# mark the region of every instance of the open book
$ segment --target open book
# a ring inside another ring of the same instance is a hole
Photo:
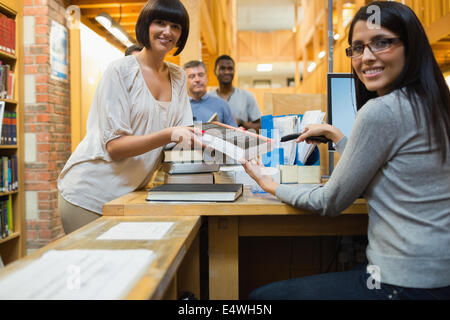
[[[202,123],[201,129],[205,132],[201,139],[207,147],[204,152],[215,150],[235,160],[245,159],[247,160],[258,157],[260,155],[269,152],[274,148],[275,142],[274,140],[257,134],[253,132],[240,129],[218,122]]]

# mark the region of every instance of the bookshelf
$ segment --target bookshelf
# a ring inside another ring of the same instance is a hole
[[[0,145],[0,160],[3,170],[0,169],[0,186],[0,213],[6,214],[10,212],[9,217],[12,222],[12,230],[5,234],[0,233],[0,254],[2,261],[6,265],[24,256],[26,243],[24,193],[23,127],[23,51],[22,36],[23,14],[23,0],[0,0],[0,15],[4,22],[0,26],[0,36],[3,41],[0,45],[0,60],[3,66],[9,65],[9,72],[12,76],[8,83],[8,87],[13,89],[4,93],[0,92],[0,105],[4,106],[3,118],[10,114],[15,114],[15,122],[8,122],[9,128],[15,128],[16,141],[2,141]],[[8,28],[4,18],[13,25]],[[2,119],[2,128],[6,125]],[[3,129],[1,133],[6,134]],[[4,208],[2,202],[6,203]],[[5,41],[5,37],[10,40]],[[16,180],[16,185],[12,182]]]

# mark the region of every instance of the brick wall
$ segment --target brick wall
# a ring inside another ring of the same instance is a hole
[[[50,32],[52,20],[65,26],[65,9],[64,0],[24,0],[24,58],[25,124],[24,138],[25,142],[25,190],[27,233],[27,246],[28,252],[35,250],[64,235],[57,206],[58,202],[57,178],[59,173],[70,155],[70,98],[69,83],[52,79],[50,75]]]

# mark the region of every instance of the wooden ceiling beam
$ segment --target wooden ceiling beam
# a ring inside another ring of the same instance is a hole
[[[122,10],[119,9],[121,8],[102,8],[82,9],[81,11],[83,15],[90,18],[94,18],[95,17],[99,14],[104,12],[108,13],[111,17],[116,18],[123,17],[121,18],[132,17],[138,17],[141,11],[142,7],[140,6],[131,6],[133,7],[122,8]]]
[[[80,7],[80,8],[87,7],[102,7],[104,8],[108,6],[115,6],[120,7],[118,6],[122,5],[122,7],[137,5],[142,5],[142,6],[146,4],[146,1],[128,0],[122,0],[118,1],[110,0],[71,0],[70,3],[72,5],[76,5]]]

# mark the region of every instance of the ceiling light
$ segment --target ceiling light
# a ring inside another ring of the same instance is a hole
[[[340,39],[340,35],[337,33],[336,33],[333,38],[335,39],[333,40],[337,40],[336,41]]]
[[[273,68],[273,65],[271,64],[258,64],[257,67],[257,72],[271,72]]]
[[[326,55],[326,51],[322,51],[318,54],[318,58],[320,59],[323,59]]]
[[[307,69],[308,72],[310,73],[314,71],[317,65],[315,62],[313,62],[310,64],[309,65]]]
[[[107,29],[111,28],[112,24],[112,18],[108,15],[110,14],[105,13],[101,13],[95,17],[96,21],[100,24],[105,28]]]
[[[121,26],[115,21],[114,21],[108,13],[101,13],[95,17],[96,21],[101,25],[110,33],[123,44],[127,47],[133,44],[134,43],[130,40],[129,36]]]

